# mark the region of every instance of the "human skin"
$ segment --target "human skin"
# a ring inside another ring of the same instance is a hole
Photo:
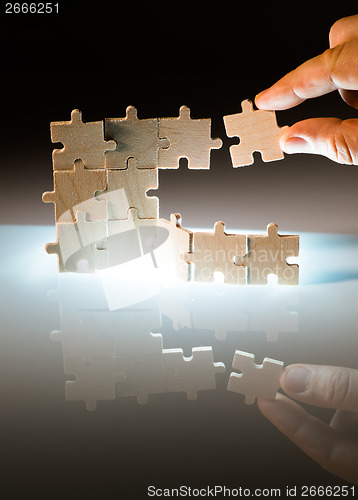
[[[258,109],[275,110],[281,110],[288,109],[299,104],[305,100],[323,95],[333,91],[338,90],[344,101],[358,110],[358,15],[339,19],[332,27],[329,34],[329,48],[323,53],[307,61],[286,75],[268,89],[261,92],[256,96],[255,102]],[[304,153],[321,154],[338,163],[358,165],[358,119],[341,120],[337,118],[310,118],[296,123],[284,131],[281,137],[280,143],[282,150],[288,153]]]

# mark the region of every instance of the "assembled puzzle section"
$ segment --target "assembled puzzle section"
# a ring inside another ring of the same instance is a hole
[[[274,111],[258,110],[254,110],[251,100],[245,100],[241,102],[242,112],[231,115],[224,116],[224,121],[226,132],[229,137],[239,137],[241,142],[237,145],[231,145],[230,151],[233,167],[237,167],[251,165],[254,161],[253,152],[260,151],[263,161],[268,162],[276,160],[283,159],[284,155],[279,144],[281,134],[283,129],[277,125],[276,116]]]
[[[193,232],[181,226],[180,214],[172,214],[170,221],[159,218],[159,199],[148,192],[159,188],[159,168],[178,168],[180,158],[187,158],[189,169],[209,169],[211,150],[222,147],[221,139],[211,137],[211,118],[193,119],[187,106],[181,106],[178,117],[139,119],[136,107],[128,106],[125,117],[92,122],[83,122],[81,112],[76,109],[71,112],[71,121],[51,122],[51,137],[53,142],[62,142],[63,148],[53,150],[53,174],[54,190],[43,193],[43,202],[54,202],[57,240],[46,247],[47,252],[58,254],[59,271],[75,271],[93,272],[131,261],[135,264],[136,259],[150,251],[154,265],[169,271],[168,262],[179,278],[186,281],[213,282],[217,273],[221,273],[226,284],[266,284],[268,274],[277,274],[279,284],[298,284],[298,266],[287,262],[288,257],[298,256],[298,236],[279,236],[276,224],[269,224],[267,236],[257,235],[227,234],[223,222],[216,222],[213,232]],[[283,157],[279,144],[280,129],[277,125],[274,112],[253,109],[252,103],[247,100],[242,103],[243,112],[223,117],[228,136],[240,135],[241,143],[231,147],[234,167],[253,163],[252,151],[260,150],[264,160],[269,161]]]

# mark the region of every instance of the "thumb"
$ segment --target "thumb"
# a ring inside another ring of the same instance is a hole
[[[287,153],[305,153],[320,154],[329,158],[338,163],[352,165],[358,165],[358,119],[341,120],[337,118],[314,118],[298,122],[284,131],[281,137],[280,142],[281,149]]]
[[[313,365],[306,365],[294,364],[286,367],[283,372],[281,378],[281,385],[284,391],[290,396],[299,401],[316,406],[358,412],[358,370],[340,367]]]

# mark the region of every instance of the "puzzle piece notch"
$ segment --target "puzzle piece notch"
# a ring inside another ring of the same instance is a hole
[[[91,122],[83,122],[81,113],[78,109],[74,109],[71,113],[71,121],[54,122],[50,123],[51,139],[54,143],[60,142],[65,146],[61,149],[54,149],[52,153],[54,170],[65,170],[70,169],[75,160],[81,159],[84,163],[87,169],[104,169],[105,151],[115,149],[116,145],[114,140],[106,141],[104,138],[104,130],[103,121]]]
[[[299,235],[278,235],[278,226],[271,222],[267,227],[267,235],[247,235],[247,253],[243,256],[235,256],[235,263],[238,265],[243,265],[247,266],[247,282],[250,284],[267,284],[267,275],[272,274],[278,275],[278,285],[297,285],[299,276],[299,266],[296,264],[288,264],[287,259],[293,256],[298,258],[299,248]]]
[[[177,348],[164,350],[164,363],[166,371],[167,388],[167,392],[186,392],[188,400],[192,400],[197,399],[197,392],[203,390],[216,389],[216,381],[215,377],[216,373],[223,373],[226,369],[224,363],[221,362],[215,363],[213,357],[213,351],[211,346],[204,347],[193,347],[191,356],[187,358],[183,356],[183,350]]]
[[[127,165],[127,160],[132,157],[137,158],[137,169],[153,169],[158,167],[158,150],[169,146],[169,141],[165,138],[158,138],[158,118],[146,119],[138,119],[137,110],[133,105],[126,108],[126,118],[113,118],[105,119],[105,136],[107,140],[113,139],[116,143],[116,149],[106,152],[105,157],[105,167],[108,169],[125,169]]]
[[[241,102],[242,112],[231,115],[223,116],[226,132],[229,137],[240,137],[240,143],[230,147],[230,152],[234,168],[253,164],[254,160],[253,151],[259,151],[264,162],[268,162],[278,160],[284,158],[284,154],[280,147],[280,139],[282,132],[286,127],[278,127],[276,118],[275,111],[270,111],[257,109],[253,110],[253,103],[249,100],[245,100]]]
[[[76,221],[76,212],[81,211],[86,212],[88,220],[107,220],[107,211],[106,202],[96,200],[95,193],[106,189],[106,174],[105,170],[88,170],[82,160],[75,160],[72,169],[68,170],[54,171],[53,175],[54,181],[54,190],[50,192],[44,192],[41,199],[46,203],[51,202],[55,204],[55,218],[56,222],[70,223]]]
[[[239,234],[229,234],[225,232],[225,224],[219,221],[214,224],[214,233],[196,232],[193,233],[193,247],[192,252],[188,252],[184,257],[187,263],[195,263],[194,280],[201,282],[214,282],[214,273],[219,272],[223,273],[225,283],[242,284],[246,284],[246,273],[245,264],[237,264],[235,260],[237,256],[244,256],[246,247],[246,236]]]
[[[158,169],[139,169],[135,158],[128,158],[126,169],[113,170],[107,169],[106,174],[107,186],[104,191],[96,193],[96,199],[105,201],[107,202],[108,220],[119,220],[128,218],[128,209],[134,207],[137,209],[138,217],[142,219],[157,219],[159,216],[159,199],[154,196],[147,196],[146,191],[159,188]]]
[[[159,137],[166,138],[169,140],[169,146],[158,151],[158,168],[179,168],[179,158],[187,158],[189,169],[210,169],[210,155],[211,149],[219,149],[222,145],[222,140],[218,138],[211,138],[211,119],[192,119],[190,116],[190,108],[184,105],[179,109],[179,117],[171,118],[159,118]]]
[[[257,398],[270,399],[275,399],[277,391],[280,386],[280,377],[283,369],[284,363],[270,358],[264,358],[262,365],[255,364],[255,355],[245,352],[237,350],[236,349],[232,365],[234,369],[243,372],[239,374],[232,372],[229,379],[228,388],[229,391],[245,395],[245,403],[249,405],[253,404]]]

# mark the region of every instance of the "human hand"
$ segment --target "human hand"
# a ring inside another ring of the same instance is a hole
[[[329,425],[317,418],[310,415],[299,405],[291,399],[279,393],[274,401],[259,399],[258,406],[263,415],[310,457],[317,462],[326,470],[354,484],[358,484],[358,370],[338,367],[296,364],[285,367],[281,377],[281,387],[291,397],[297,400],[311,405],[337,409]]]
[[[280,110],[291,108],[309,98],[320,96],[338,89],[344,101],[358,110],[358,14],[338,20],[332,27],[329,36],[330,48],[320,55],[307,61],[291,72],[286,75],[271,87],[257,95],[255,101],[256,105],[259,109]],[[358,165],[358,119],[339,120],[338,118],[314,118],[298,122],[284,131],[280,141],[281,149],[287,153],[306,153],[321,154],[339,163]]]

